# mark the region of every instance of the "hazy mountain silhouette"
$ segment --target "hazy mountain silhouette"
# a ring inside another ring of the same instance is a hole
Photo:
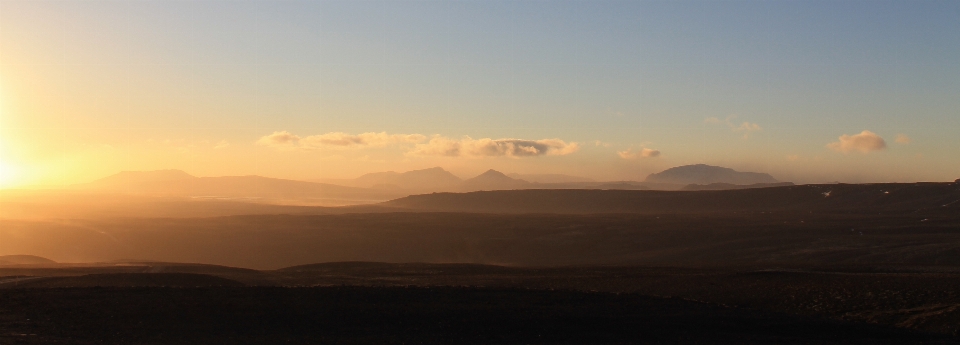
[[[37,256],[29,255],[0,255],[0,266],[5,265],[27,265],[50,264],[58,264],[55,261],[41,257]]]
[[[675,167],[658,173],[650,174],[644,182],[667,183],[682,184],[686,185],[693,184],[699,184],[704,185],[716,183],[724,183],[738,185],[747,185],[763,183],[776,183],[780,182],[767,173],[743,172],[739,172],[732,169],[702,164]]]
[[[588,178],[578,176],[574,176],[562,174],[527,174],[511,173],[506,175],[515,179],[520,179],[535,183],[573,183],[592,182],[596,182],[595,180]]]
[[[682,190],[687,191],[716,190],[727,190],[742,189],[761,188],[776,187],[793,186],[794,184],[790,182],[783,182],[779,183],[761,183],[746,185],[740,185],[725,183],[713,183],[705,185],[693,184],[688,185],[682,188]]]
[[[353,186],[364,187],[374,187],[384,185],[393,185],[399,188],[418,191],[423,190],[446,190],[451,188],[462,182],[462,179],[456,176],[440,167],[416,170],[399,173],[391,171],[387,172],[371,173],[363,175],[353,181]]]
[[[473,178],[465,180],[460,184],[459,189],[463,191],[496,190],[500,190],[523,189],[530,188],[533,184],[525,180],[512,178],[496,170],[491,169]]]
[[[341,186],[337,185],[253,176],[195,177],[178,170],[162,170],[164,171],[124,172],[77,187],[88,190],[138,195],[249,199],[253,201],[260,199],[269,199],[274,201],[295,199],[306,204],[322,204],[324,199],[344,199],[370,201],[383,201],[410,194],[399,191],[395,191]]]
[[[191,180],[198,178],[180,170],[171,169],[167,170],[145,171],[124,171],[77,187],[84,188],[118,190],[124,190],[135,189],[139,186],[148,183],[171,181]]]

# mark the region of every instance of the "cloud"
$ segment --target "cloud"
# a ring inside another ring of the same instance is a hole
[[[744,139],[749,138],[750,133],[760,131],[762,130],[762,127],[756,123],[744,122],[738,125],[733,123],[732,120],[736,118],[736,115],[732,115],[723,120],[715,117],[709,117],[704,120],[705,123],[712,124],[726,124],[732,131],[742,133]]]
[[[256,143],[260,145],[278,148],[294,148],[299,145],[300,137],[292,134],[286,131],[276,131],[269,135],[261,137]]]
[[[827,147],[837,152],[848,153],[853,151],[857,151],[862,153],[866,153],[883,150],[887,147],[884,139],[877,135],[877,134],[867,130],[865,130],[860,133],[853,135],[841,135],[838,142],[834,142],[827,145]]]
[[[225,140],[221,140],[221,141],[217,143],[214,147],[214,149],[223,149],[228,147],[231,145]]]
[[[762,129],[759,125],[755,123],[744,122],[738,127],[734,129],[737,131],[748,131],[746,132],[754,131],[758,131]]]
[[[421,134],[394,134],[369,132],[354,135],[341,132],[334,132],[318,135],[303,137],[284,131],[276,131],[259,139],[256,143],[263,146],[289,150],[356,149],[397,145],[415,145],[406,155],[423,156],[469,157],[496,157],[503,156],[516,158],[549,155],[566,155],[579,151],[579,144],[574,142],[568,143],[558,139],[525,140],[521,139],[474,139],[467,137],[456,139],[436,135],[429,139]]]
[[[903,134],[898,134],[896,139],[895,140],[896,143],[901,144],[910,144],[912,140],[912,139],[907,136]]]
[[[369,132],[354,135],[341,132],[334,132],[323,134],[303,137],[284,131],[277,131],[258,139],[257,144],[265,146],[283,149],[291,149],[314,150],[327,148],[334,149],[382,147],[397,144],[409,144],[418,143],[426,140],[426,136],[419,134],[394,134]]]
[[[547,155],[565,155],[573,153],[579,150],[579,145],[574,142],[568,143],[558,139],[525,140],[521,139],[492,139],[488,138],[474,139],[467,137],[458,140],[440,136],[435,136],[426,143],[416,145],[414,149],[407,153],[411,155],[428,156],[465,157],[499,157],[503,156],[515,158],[532,157]]]
[[[621,158],[630,160],[640,158],[655,158],[660,156],[661,152],[658,150],[646,148],[638,150],[629,149],[624,151],[618,151],[617,153]]]

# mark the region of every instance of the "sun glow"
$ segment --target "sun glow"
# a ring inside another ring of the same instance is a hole
[[[0,161],[0,189],[12,187],[16,180],[18,175],[15,167],[1,160]]]

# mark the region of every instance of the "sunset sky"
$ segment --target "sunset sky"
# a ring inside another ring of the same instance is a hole
[[[0,0],[0,188],[61,185],[85,182],[124,170],[180,169],[197,176],[252,175],[295,179],[348,178],[371,172],[442,167],[466,178],[491,168],[506,172],[571,174],[603,180],[641,180],[648,174],[679,165],[702,163],[770,173],[780,180],[798,182],[953,181],[960,174],[960,1],[496,1],[84,1]]]

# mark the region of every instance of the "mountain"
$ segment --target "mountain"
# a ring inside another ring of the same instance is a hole
[[[783,187],[788,186],[793,186],[794,184],[790,182],[782,182],[780,183],[761,183],[746,185],[738,185],[726,183],[714,183],[705,185],[691,184],[684,187],[680,190],[687,191],[717,190],[751,189],[754,188]]]
[[[293,200],[300,204],[338,205],[385,201],[410,194],[401,191],[351,187],[329,184],[252,176],[195,177],[178,170],[163,170],[165,171],[124,172],[80,186],[81,189],[100,192],[171,197],[186,197],[206,199],[238,199],[248,201],[288,202]]]
[[[592,179],[583,177],[560,174],[527,174],[511,173],[506,175],[515,179],[520,179],[535,183],[569,183],[592,182],[596,181]]]
[[[404,189],[416,191],[422,191],[427,190],[431,191],[448,190],[462,182],[462,179],[456,176],[440,167],[416,170],[399,173],[392,171],[388,172],[372,173],[361,176],[353,181],[352,185],[363,187],[373,187],[387,185],[392,185]]]
[[[530,188],[533,184],[525,180],[512,178],[496,170],[491,169],[471,179],[463,181],[459,186],[459,190],[464,191],[495,190],[505,190]]]
[[[118,191],[133,189],[142,184],[170,181],[192,180],[198,178],[183,171],[182,170],[169,170],[141,171],[123,171],[114,175],[109,176],[77,187],[88,189],[106,189]]]
[[[0,255],[0,266],[11,265],[31,265],[52,264],[56,264],[56,262],[42,257],[30,255]]]
[[[703,184],[724,183],[738,185],[747,185],[763,183],[776,183],[780,182],[768,174],[751,172],[739,172],[732,169],[701,164],[670,168],[662,172],[649,175],[644,182],[667,183],[682,184],[686,185],[693,184]]]

